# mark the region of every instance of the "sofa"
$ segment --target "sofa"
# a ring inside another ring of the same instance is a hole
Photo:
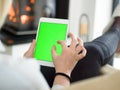
[[[120,71],[116,69],[109,65],[105,65],[101,70],[101,72],[100,70],[101,75],[93,78],[88,79],[74,83],[69,87],[62,90],[120,90]]]

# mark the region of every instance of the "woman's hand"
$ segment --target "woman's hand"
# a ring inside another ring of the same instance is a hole
[[[62,51],[61,55],[57,55],[55,46],[53,46],[52,51],[53,62],[54,62],[56,73],[63,73],[69,76],[70,78],[71,73],[78,61],[82,59],[84,56],[85,58],[86,53],[86,49],[84,48],[82,40],[79,38],[77,38],[77,41],[72,33],[71,32],[70,34],[71,40],[72,38],[71,44],[68,48],[68,45],[67,47],[65,41],[58,41],[59,45],[60,43],[62,47]],[[60,75],[57,75],[54,80],[54,84],[52,85],[58,85],[56,84],[64,86],[69,86],[70,84],[70,80],[69,82],[68,78],[65,77]]]
[[[24,57],[29,58],[33,58],[34,48],[35,48],[36,40],[33,40],[28,50],[24,53]]]
[[[85,58],[86,53],[86,49],[84,48],[82,40],[79,38],[77,38],[77,41],[72,33],[71,34],[70,32],[70,36],[72,40],[71,44],[68,48],[68,45],[67,47],[65,41],[58,41],[59,45],[60,43],[62,47],[62,51],[61,55],[57,55],[55,46],[53,46],[52,51],[53,62],[55,66],[56,73],[59,72],[67,74],[69,76],[70,76],[72,71],[79,60],[81,60],[84,56]],[[59,76],[56,76],[54,81],[54,85],[56,84],[60,84],[64,86],[69,86],[70,83],[68,79],[64,77],[57,75]],[[24,55],[24,57],[31,58],[33,58],[33,55],[36,42],[34,39],[33,41],[29,49],[28,49]]]
[[[53,47],[52,52],[53,61],[55,66],[56,72],[61,72],[66,74],[70,76],[71,73],[78,61],[82,59],[84,56],[85,58],[86,53],[86,49],[84,48],[82,40],[79,38],[77,38],[77,41],[72,33],[71,32],[70,34],[71,40],[72,38],[71,44],[68,48],[68,45],[67,47],[65,41],[58,41],[59,45],[60,43],[62,47],[62,51],[61,55],[57,55],[55,46]]]

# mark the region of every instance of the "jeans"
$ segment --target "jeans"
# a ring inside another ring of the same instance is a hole
[[[111,28],[111,30],[110,30],[101,36],[90,42],[88,42],[84,43],[85,49],[86,47],[87,52],[86,56],[81,60],[78,62],[71,74],[72,83],[73,82],[74,82],[85,79],[93,77],[100,75],[99,70],[100,72],[101,67],[110,62],[113,61],[113,57],[120,39],[120,32],[119,30],[115,28]],[[41,70],[48,83],[50,86],[51,87],[53,83],[55,75],[55,69],[50,67],[42,66],[41,65]]]

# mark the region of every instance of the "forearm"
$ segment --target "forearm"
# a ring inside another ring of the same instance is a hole
[[[53,85],[55,85],[59,84],[65,87],[71,86],[70,85],[70,80],[67,78],[63,76],[59,75],[58,74],[55,78]]]
[[[60,90],[66,87],[63,86],[58,84],[56,85],[52,85],[54,86],[50,89],[53,90]]]
[[[70,86],[70,84],[71,78],[70,78],[72,70],[73,70],[79,60],[81,60],[86,54],[86,49],[84,48],[82,40],[79,38],[77,38],[77,41],[72,33],[71,32],[70,34],[71,40],[72,38],[71,45],[68,47],[67,48],[65,41],[58,41],[59,45],[60,43],[62,47],[62,52],[59,56],[56,52],[56,48],[57,47],[53,46],[52,51],[52,56],[55,67],[55,70],[56,72],[54,81],[53,86],[56,85],[60,85],[66,87]],[[76,45],[78,41],[78,45],[76,47]]]
[[[51,90],[59,90],[66,87],[70,86],[70,80],[67,78],[63,76],[59,75],[57,75],[54,80],[53,86]]]

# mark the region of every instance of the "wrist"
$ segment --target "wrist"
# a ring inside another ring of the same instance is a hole
[[[71,78],[70,75],[67,74],[62,72],[58,72],[55,74],[55,78],[57,76],[61,76],[69,80],[69,82],[71,82]]]
[[[55,75],[55,77],[53,85],[58,85],[58,84],[63,86],[66,87],[70,86],[70,80],[64,76],[60,75]]]
[[[71,75],[71,71],[67,69],[63,68],[57,68],[56,71],[56,73],[60,73],[58,72],[66,74],[70,77]]]
[[[63,73],[69,76],[70,77],[71,76],[71,72],[67,71],[59,70],[55,72],[58,73]]]

